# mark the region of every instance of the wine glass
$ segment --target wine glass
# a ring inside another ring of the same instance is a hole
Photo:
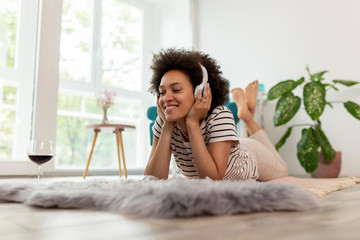
[[[47,162],[53,158],[54,154],[54,149],[52,141],[50,140],[43,141],[31,140],[29,144],[28,151],[27,153],[30,160],[35,163],[38,164],[38,181],[40,181],[40,177],[41,165]]]

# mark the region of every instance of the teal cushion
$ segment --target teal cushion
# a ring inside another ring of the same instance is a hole
[[[156,106],[152,106],[150,107],[149,107],[147,111],[147,115],[148,119],[153,120],[151,121],[155,121],[157,116],[157,108]]]
[[[147,116],[150,121],[151,119],[151,123],[149,124],[150,140],[150,144],[152,147],[153,141],[153,132],[152,127],[154,124],[157,117],[157,108],[156,106],[152,106],[148,108],[147,112]]]
[[[235,103],[236,102],[228,102],[224,105],[229,108],[233,115],[235,122],[236,125],[239,121],[239,118],[237,116],[237,107]]]

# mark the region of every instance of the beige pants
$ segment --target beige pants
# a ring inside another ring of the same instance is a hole
[[[271,180],[273,179],[288,176],[288,168],[286,164],[278,153],[266,134],[264,130],[260,130],[251,136],[247,138],[240,138],[239,140],[241,145],[252,154],[257,165],[259,174],[259,178],[256,180],[265,181]]]

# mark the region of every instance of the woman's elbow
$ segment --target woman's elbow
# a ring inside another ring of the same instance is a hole
[[[153,178],[160,180],[160,179],[164,180],[168,179],[168,175],[167,174],[163,174],[155,173],[155,172],[150,170],[146,168],[144,172],[144,177]]]
[[[200,176],[198,177],[202,179],[209,178],[215,181],[222,180],[223,180],[224,176],[223,174],[219,174],[215,175],[206,175]]]

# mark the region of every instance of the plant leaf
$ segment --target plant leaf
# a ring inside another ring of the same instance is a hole
[[[328,85],[336,91],[339,91],[339,89],[333,85],[330,84]]]
[[[320,124],[315,125],[314,136],[317,142],[320,146],[321,147],[321,151],[324,155],[327,162],[332,163],[335,157],[335,151],[332,147],[325,134],[322,130]]]
[[[282,81],[274,86],[270,89],[267,95],[267,100],[272,100],[276,99],[286,93],[291,91],[297,87],[299,85],[293,80],[284,80],[286,81]]]
[[[313,77],[311,73],[308,65],[306,67],[306,71],[307,71],[310,77],[311,81],[314,81]]]
[[[300,85],[306,80],[304,79],[306,78],[302,77],[296,81],[297,86],[298,85]]]
[[[346,108],[349,113],[357,119],[360,120],[360,105],[357,104],[357,103],[350,101],[348,101],[344,103],[344,107]]]
[[[316,73],[312,74],[312,77],[317,80],[320,81],[324,80],[324,78],[322,76],[329,71],[326,70],[324,71],[323,71]]]
[[[312,119],[312,120],[316,120],[320,117],[324,110],[324,108],[326,104],[325,96],[326,92],[324,85],[319,82],[311,82],[309,83],[308,83],[304,86],[303,93],[305,109],[308,114]]]
[[[274,116],[273,120],[275,126],[279,126],[284,124],[288,122],[295,115],[299,109],[301,104],[301,99],[290,92],[289,92],[285,94],[278,100],[276,107]]]
[[[297,145],[297,156],[300,162],[301,166],[305,169],[307,173],[311,173],[312,172],[318,167],[319,157],[318,149],[318,145],[314,137],[313,131],[315,131],[311,128],[307,129],[303,129],[301,138]]]
[[[275,146],[276,150],[280,149],[286,141],[287,139],[290,135],[292,131],[292,127],[289,127],[285,133]]]
[[[316,80],[314,76],[315,75],[312,75],[308,66],[307,65],[306,69],[309,75],[311,81],[315,81]]]
[[[333,107],[333,105],[329,102],[325,103],[330,106],[332,109]]]
[[[348,86],[349,87],[360,83],[360,82],[356,81],[348,80],[333,80],[334,83],[338,83],[344,85],[344,86]]]

